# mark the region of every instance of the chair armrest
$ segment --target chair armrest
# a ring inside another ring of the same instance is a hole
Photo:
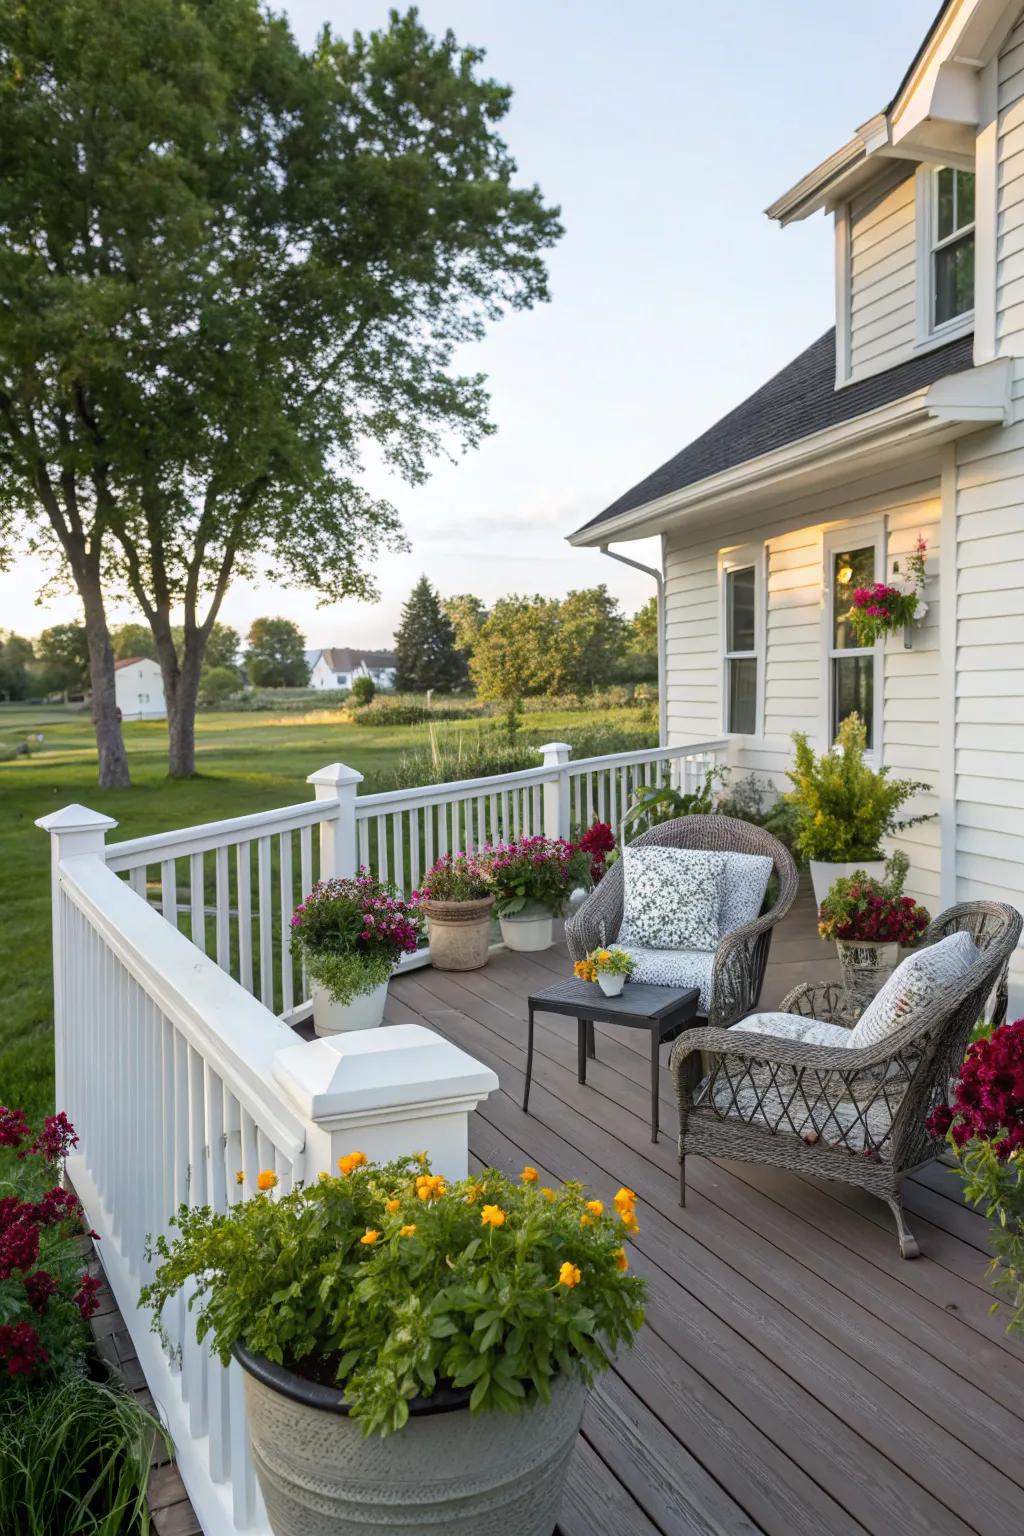
[[[822,983],[803,983],[792,989],[781,1001],[778,1011],[795,1014],[837,1024],[852,1029],[852,1021],[847,1014],[845,992],[841,983],[826,982]]]
[[[669,1061],[670,1071],[677,1073],[688,1056],[698,1052],[719,1056],[728,1055],[748,1060],[814,1071],[851,1070],[874,1065],[889,1058],[891,1052],[877,1045],[857,1049],[849,1047],[813,1045],[764,1034],[743,1031],[740,1024],[727,1029],[709,1027],[685,1031],[674,1044]]]

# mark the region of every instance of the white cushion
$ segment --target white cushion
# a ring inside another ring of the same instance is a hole
[[[635,848],[627,845],[624,851],[624,912],[617,942],[624,947],[685,950],[713,950],[719,942],[725,856],[698,850],[652,847]]]
[[[779,1012],[765,1012],[750,1016],[731,1026],[735,1031],[773,1036],[777,1038],[815,1045],[849,1047],[851,1043],[851,1031],[841,1026],[805,1016]]]
[[[623,945],[634,959],[634,969],[631,980],[648,984],[685,988],[696,987],[700,990],[699,1012],[706,1017],[709,1010],[714,950],[656,949]]]
[[[725,863],[720,921],[720,931],[723,936],[756,919],[760,913],[768,883],[773,867],[773,860],[765,855],[755,855],[729,852],[724,855]]]
[[[863,1013],[852,1032],[851,1047],[859,1048],[878,1044],[910,1023],[923,1018],[938,1000],[944,988],[962,978],[981,955],[967,931],[961,930],[924,949],[910,954],[898,966]]]

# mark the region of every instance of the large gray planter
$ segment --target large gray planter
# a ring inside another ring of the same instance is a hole
[[[494,896],[460,902],[432,900],[424,900],[419,907],[427,917],[432,967],[446,971],[469,971],[485,966],[489,957],[491,922]]]
[[[550,1405],[539,1402],[521,1414],[468,1414],[468,1392],[450,1392],[411,1404],[407,1426],[387,1438],[364,1437],[338,1391],[314,1384],[236,1345],[235,1353],[243,1367],[248,1424],[257,1476],[274,1536],[550,1536],[555,1526],[568,1463],[580,1425],[587,1388],[575,1376],[554,1383]]]

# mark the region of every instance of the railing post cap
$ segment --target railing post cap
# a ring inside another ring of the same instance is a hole
[[[102,813],[76,803],[73,803],[36,820],[34,825],[51,834],[60,834],[87,831],[94,832],[111,830],[119,825],[117,820]]]
[[[306,782],[315,785],[325,785],[336,786],[358,784],[362,782],[364,777],[358,770],[339,762],[329,765],[307,776]]]
[[[570,753],[572,749],[569,743],[555,741],[539,746],[535,750],[543,754],[554,753]]]

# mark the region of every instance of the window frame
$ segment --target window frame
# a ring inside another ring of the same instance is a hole
[[[929,165],[920,167],[916,177],[915,198],[917,213],[917,350],[924,350],[941,345],[974,329],[978,279],[978,178],[974,163],[952,158],[941,166]],[[969,309],[941,323],[935,322],[935,256],[938,251],[964,238],[968,234],[973,235],[975,254],[975,282],[974,301]],[[975,177],[975,215],[973,221],[940,240],[938,233],[938,175],[945,170],[967,172]]]
[[[765,544],[750,544],[719,552],[720,674],[721,720],[723,733],[747,743],[763,739],[766,654]],[[729,650],[729,575],[748,569],[754,570],[754,649],[742,651]],[[729,717],[731,661],[751,659],[756,663],[755,709],[754,729],[750,732],[732,730]]]
[[[822,659],[821,714],[819,734],[820,750],[830,750],[835,738],[832,727],[834,704],[834,661],[845,656],[869,656],[873,658],[873,714],[874,740],[869,739],[866,756],[875,767],[882,761],[884,722],[884,641],[880,640],[870,647],[837,648],[834,644],[834,598],[833,573],[835,555],[845,549],[875,548],[875,581],[887,581],[887,556],[884,524],[880,522],[862,523],[853,522],[834,526],[823,533],[821,570],[822,588]]]

